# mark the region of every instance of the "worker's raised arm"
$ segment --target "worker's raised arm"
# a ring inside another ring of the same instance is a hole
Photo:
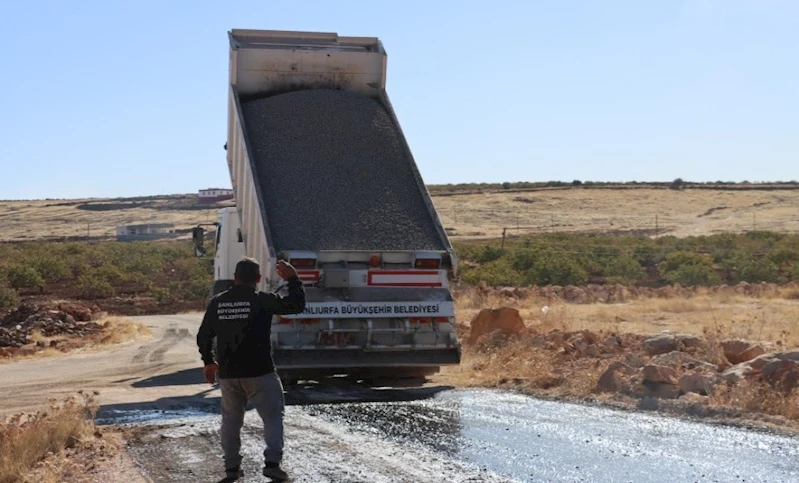
[[[196,338],[199,351],[201,355],[203,363],[207,365],[215,363],[213,352],[213,340],[216,335],[218,322],[217,303],[216,299],[212,299],[208,305]]]
[[[302,312],[305,308],[305,293],[302,282],[298,277],[295,268],[287,262],[280,260],[276,268],[278,275],[279,275],[288,282],[288,293],[285,297],[272,293],[262,294],[262,302],[263,308],[275,314],[297,314]]]

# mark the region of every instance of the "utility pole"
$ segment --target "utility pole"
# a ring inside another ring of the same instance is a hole
[[[658,216],[656,213],[655,218],[655,238],[657,238],[659,234],[659,227]]]

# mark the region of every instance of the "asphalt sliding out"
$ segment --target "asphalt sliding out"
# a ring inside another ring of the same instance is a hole
[[[437,250],[443,249],[443,242],[436,229],[433,217],[425,204],[422,189],[413,174],[412,160],[406,153],[400,128],[393,121],[388,111],[375,99],[345,91],[316,89],[298,91],[242,102],[242,109],[248,140],[257,170],[272,239],[277,250]]]

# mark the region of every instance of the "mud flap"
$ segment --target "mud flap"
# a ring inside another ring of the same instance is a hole
[[[456,347],[450,348],[418,350],[384,350],[384,351],[322,349],[315,350],[305,349],[275,349],[273,355],[277,370],[298,369],[334,369],[384,367],[435,367],[445,365],[460,364],[460,350]]]

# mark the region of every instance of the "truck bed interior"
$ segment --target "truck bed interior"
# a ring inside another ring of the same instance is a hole
[[[425,201],[422,187],[414,174],[413,160],[407,151],[401,131],[388,111],[377,99],[342,90],[313,89],[283,93],[264,98],[239,99],[245,133],[261,194],[267,223],[276,250],[306,250],[313,251],[362,250],[366,251],[445,250],[445,242]]]

